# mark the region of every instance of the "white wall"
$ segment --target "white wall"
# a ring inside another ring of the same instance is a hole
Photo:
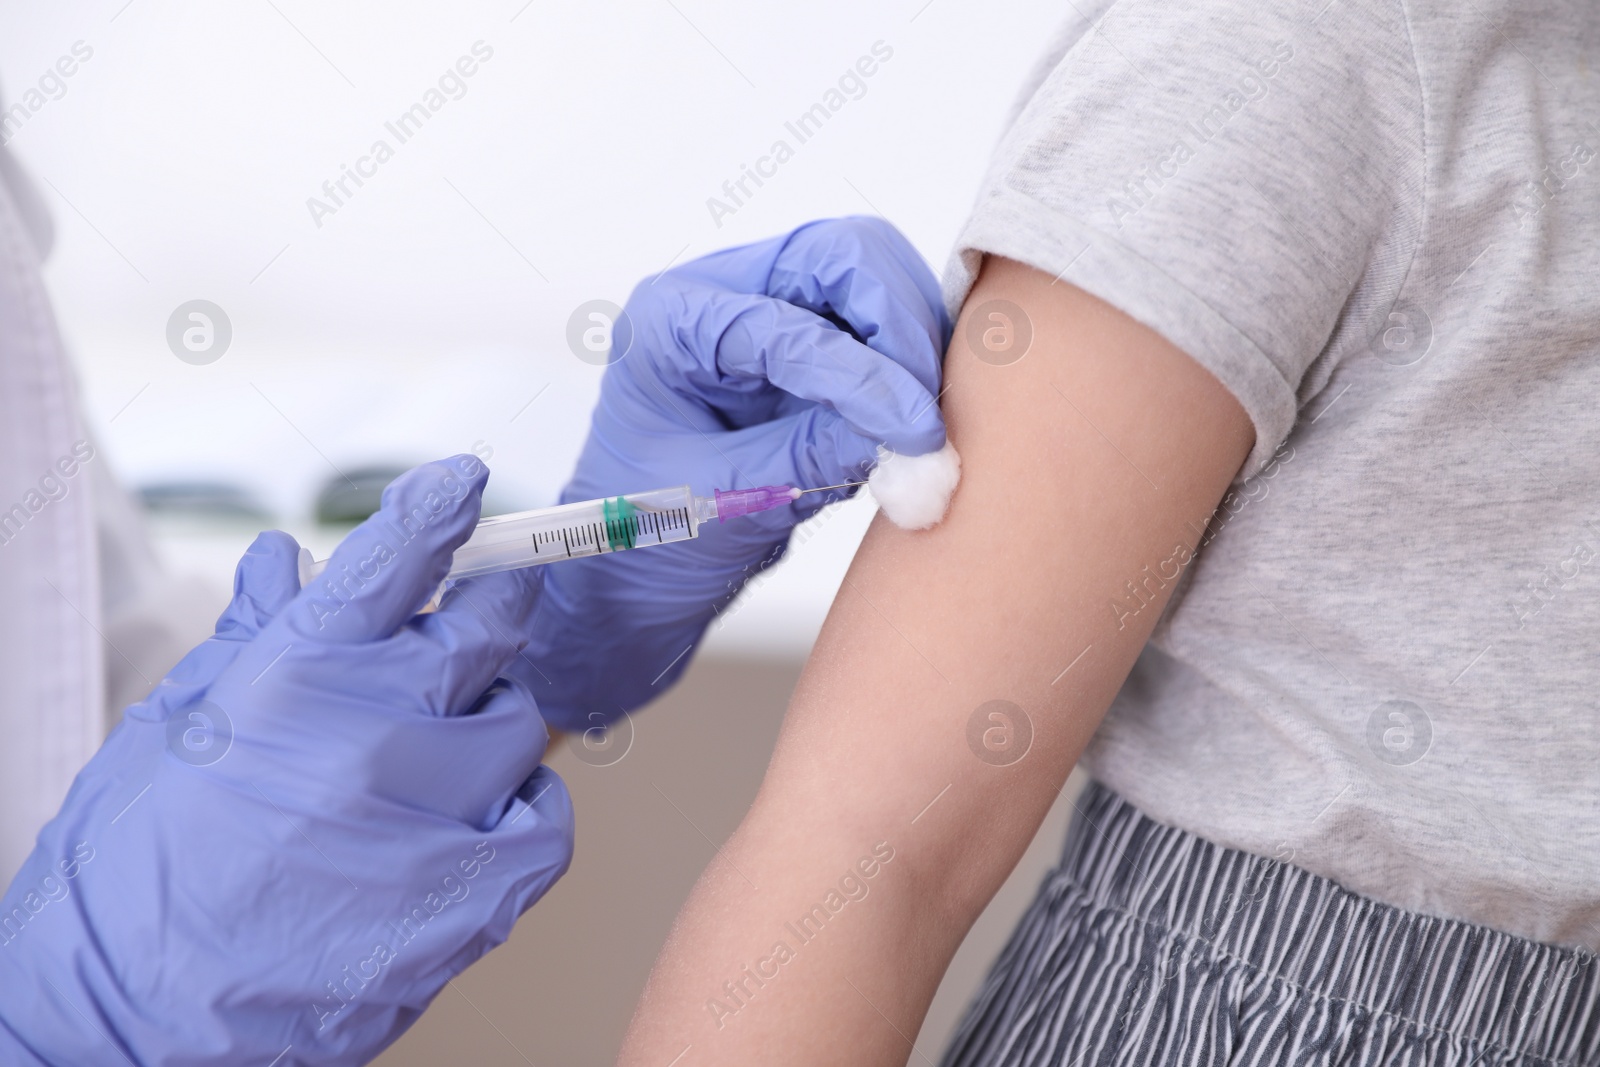
[[[52,201],[61,234],[48,274],[64,326],[77,351],[95,429],[129,479],[212,473],[245,480],[290,515],[332,469],[370,459],[420,459],[489,441],[501,490],[520,500],[550,496],[573,460],[600,371],[573,358],[563,336],[572,309],[595,296],[622,301],[635,282],[675,262],[828,215],[882,212],[938,266],[946,257],[1011,94],[1059,5],[939,0],[876,4],[833,0],[797,5],[665,0],[601,4],[266,0],[106,0],[94,3],[11,4],[0,39],[0,83],[13,103],[79,40],[94,54],[10,140]],[[165,321],[180,302],[199,297],[221,305],[235,328],[231,350],[210,367],[182,364],[165,346]],[[783,130],[879,40],[894,51],[865,88],[804,145]],[[404,145],[385,128],[479,40],[494,56]],[[797,147],[794,158],[719,227],[705,202],[781,137]],[[318,228],[306,203],[381,136],[396,155]],[[550,387],[514,424],[510,419],[545,385]]]
[[[0,85],[15,104],[80,40],[93,54],[8,142],[36,177],[57,218],[58,241],[47,272],[64,330],[77,355],[92,429],[129,484],[188,477],[224,478],[252,488],[298,534],[316,488],[337,469],[372,461],[415,462],[487,443],[493,450],[492,506],[534,507],[554,497],[577,453],[601,371],[573,357],[564,336],[572,310],[593,297],[623,302],[635,282],[673,263],[826,216],[881,212],[900,227],[936,267],[943,266],[1017,83],[1062,9],[1043,0],[997,5],[972,0],[820,1],[799,6],[670,0],[575,5],[508,0],[312,3],[307,0],[106,0],[90,3],[12,3],[0,24]],[[767,652],[807,648],[864,521],[858,515],[809,552],[815,574],[779,574],[720,643]],[[221,305],[233,324],[233,344],[217,363],[193,367],[168,351],[165,324],[177,305],[199,297]],[[783,126],[811,106],[877,41],[894,53],[818,134],[801,144]],[[480,40],[494,55],[403,145],[384,129]],[[238,528],[168,546],[177,563],[223,584],[251,532]],[[715,221],[706,202],[784,138],[796,154],[735,213]],[[384,138],[396,154],[318,227],[306,202]]]

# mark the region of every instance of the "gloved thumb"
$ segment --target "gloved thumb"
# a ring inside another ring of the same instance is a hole
[[[742,476],[754,485],[787,484],[806,489],[866,480],[877,460],[879,441],[854,429],[843,417],[825,407],[816,404],[778,419],[731,433],[721,449]],[[808,515],[825,504],[851,496],[849,488],[802,495],[793,506],[802,515]]]
[[[232,599],[219,617],[213,635],[190,651],[144,699],[127,709],[132,717],[162,722],[175,710],[196,701],[249,642],[296,597],[299,587],[297,568],[298,544],[290,535],[277,530],[260,533],[241,558],[235,572]]]
[[[570,795],[562,778],[548,766],[538,766],[521,785],[490,832],[489,841],[496,847],[510,852],[515,861],[514,865],[524,870],[523,883],[509,918],[513,921],[546,891],[567,869],[573,852],[574,814]]]

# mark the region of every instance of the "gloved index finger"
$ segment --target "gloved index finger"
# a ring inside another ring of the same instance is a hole
[[[721,372],[765,379],[782,390],[833,409],[857,432],[902,454],[916,455],[937,450],[945,442],[945,428],[937,403],[938,366],[933,366],[933,389],[899,361],[859,341],[812,312],[774,298],[725,294],[711,296],[690,342],[715,352],[715,363]]]
[[[354,530],[336,548],[323,572],[307,585],[285,615],[289,625],[308,638],[333,643],[351,643],[380,640],[394,633],[432,597],[448,570],[454,551],[470,536],[479,518],[482,491],[488,477],[488,468],[475,456],[463,454],[413,468],[385,488],[380,509]]]
[[[791,233],[773,261],[765,289],[766,295],[824,314],[837,315],[863,342],[907,368],[928,390],[937,391],[944,348],[951,330],[936,277],[910,242],[888,222],[867,216],[812,222]]]

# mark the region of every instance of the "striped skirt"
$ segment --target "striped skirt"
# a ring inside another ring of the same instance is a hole
[[[947,1067],[1080,1067],[1181,1065],[1467,1067],[1600,1064],[1600,970],[1592,953],[1541,944],[1467,923],[1424,916],[1365,899],[1297,867],[1212,844],[1190,833],[1156,823],[1103,786],[1091,785],[1080,801],[1060,867],[1051,874],[982,987],[943,1061]]]

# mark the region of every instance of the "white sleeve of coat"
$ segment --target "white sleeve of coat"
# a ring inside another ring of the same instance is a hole
[[[85,468],[96,463],[40,274],[41,245],[48,239],[49,226],[40,227],[40,201],[19,189],[16,167],[9,159],[0,170],[0,605],[0,802],[0,882],[7,882],[30,850],[37,831],[58,808],[76,772],[102,739],[104,678],[98,564],[90,478]]]

